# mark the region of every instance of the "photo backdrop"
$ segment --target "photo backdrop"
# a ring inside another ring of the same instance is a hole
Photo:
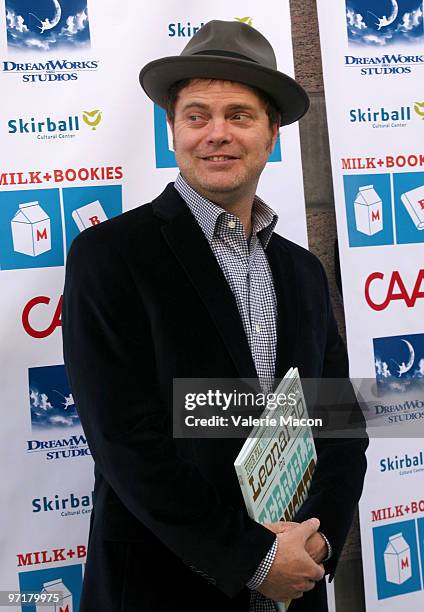
[[[318,10],[343,289],[351,377],[356,380],[367,411],[370,446],[368,452],[368,470],[360,506],[361,535],[367,611],[407,611],[424,609],[424,454],[423,433],[424,405],[423,388],[424,366],[424,275],[423,262],[424,222],[424,91],[424,49],[423,2],[416,0],[339,0],[328,6],[327,0],[317,0]]]
[[[159,1],[147,7],[129,1],[91,0],[4,0],[0,7],[0,78],[2,97],[0,112],[0,253],[1,335],[0,402],[3,408],[0,473],[2,484],[0,590],[48,592],[55,589],[63,592],[62,610],[78,610],[84,566],[89,519],[92,506],[93,465],[64,370],[61,340],[61,304],[66,256],[73,238],[86,228],[151,200],[178,174],[164,115],[143,93],[138,82],[139,69],[147,62],[161,56],[178,55],[195,31],[210,19],[241,20],[259,29],[273,44],[281,70],[293,75],[289,1],[217,1],[213,3]],[[306,230],[298,126],[283,127],[279,141],[263,175],[258,193],[281,215],[277,230],[306,247]],[[35,612],[36,605],[24,609]]]

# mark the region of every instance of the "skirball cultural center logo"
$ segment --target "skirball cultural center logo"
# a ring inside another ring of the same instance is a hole
[[[87,0],[6,0],[6,11],[7,41],[9,49],[45,52],[63,48],[72,49],[79,49],[90,46],[90,32],[87,5]]]
[[[81,127],[87,126],[91,131],[96,131],[102,120],[102,111],[98,109],[88,111],[82,111],[81,113],[56,116],[39,116],[13,117],[7,121],[7,130],[8,134],[18,135],[30,135],[38,140],[49,141],[60,139],[68,141],[74,138],[79,132]]]

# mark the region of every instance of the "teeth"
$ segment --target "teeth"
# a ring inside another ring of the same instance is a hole
[[[205,158],[212,161],[225,161],[230,159],[230,157],[224,156],[212,156]]]

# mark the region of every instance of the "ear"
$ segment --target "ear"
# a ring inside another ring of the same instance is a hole
[[[272,136],[271,143],[271,152],[273,151],[277,141],[279,133],[279,123],[274,123],[271,129]]]
[[[170,130],[172,134],[173,148],[174,152],[175,150],[175,135],[173,122],[171,120],[167,114],[166,120]]]

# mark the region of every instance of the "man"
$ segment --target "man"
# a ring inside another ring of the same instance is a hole
[[[172,438],[172,378],[280,378],[291,365],[298,366],[302,377],[348,376],[346,352],[337,332],[322,266],[312,254],[273,233],[277,215],[255,195],[259,177],[276,142],[279,126],[294,122],[308,110],[308,96],[294,80],[277,71],[274,53],[268,41],[255,29],[238,22],[211,21],[192,38],[180,56],[157,60],[142,68],[140,83],[152,100],[167,108],[180,175],[156,200],[82,233],[74,242],[68,257],[63,316],[64,352],[70,383],[96,466],[95,497],[81,611],[103,610],[128,612],[276,610],[274,602],[292,598],[292,610],[327,611],[323,567],[332,574],[341,551],[361,489],[365,470],[364,441],[317,441],[318,462],[309,496],[292,523],[261,526],[247,516],[233,464],[242,443],[238,440],[185,440]]]

